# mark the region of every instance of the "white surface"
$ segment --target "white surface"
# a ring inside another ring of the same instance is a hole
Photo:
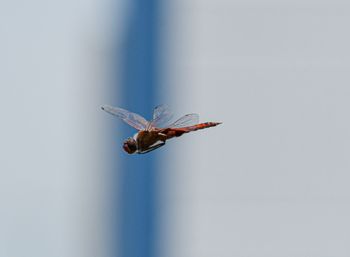
[[[167,37],[163,60],[168,65],[165,85],[171,88],[167,95],[174,96],[173,105],[179,113],[200,112],[202,121],[224,121],[223,125],[184,136],[167,145],[169,157],[164,163],[165,193],[162,197],[163,215],[161,256],[204,257],[261,256],[272,257],[335,256],[350,256],[350,161],[350,124],[349,120],[350,100],[350,80],[349,76],[350,38],[347,32],[350,21],[350,4],[333,1],[201,1],[188,0],[171,3],[167,7],[168,22],[164,30]]]

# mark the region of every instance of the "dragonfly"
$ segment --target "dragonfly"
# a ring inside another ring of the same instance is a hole
[[[221,124],[221,122],[211,122],[199,123],[199,115],[194,113],[188,114],[185,115],[173,122],[172,121],[173,115],[168,106],[164,104],[163,105],[159,105],[154,108],[152,120],[148,121],[143,117],[138,114],[129,111],[121,108],[108,105],[104,105],[100,108],[108,113],[113,115],[119,118],[129,125],[137,130],[137,133],[132,137],[127,138],[123,143],[123,150],[129,154],[135,154],[133,153],[142,154],[147,153],[165,145],[166,141],[172,138],[182,136],[183,134],[198,130],[209,128]]]

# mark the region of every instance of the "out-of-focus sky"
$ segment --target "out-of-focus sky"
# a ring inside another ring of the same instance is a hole
[[[107,256],[108,249],[107,242],[106,222],[109,180],[108,162],[106,158],[106,134],[108,124],[102,123],[103,113],[98,107],[109,99],[107,89],[110,85],[110,65],[112,61],[111,49],[116,48],[114,38],[121,28],[123,3],[119,1],[67,1],[1,1],[0,6],[0,89],[1,120],[0,147],[0,257],[48,256],[52,257]]]
[[[350,255],[350,196],[349,181],[350,125],[348,112],[350,108],[349,45],[350,4],[344,1],[247,1],[203,0],[153,1],[159,13],[157,60],[158,69],[155,102],[169,104],[178,116],[188,113],[199,113],[202,121],[222,121],[223,125],[171,140],[163,147],[147,155],[130,157],[121,153],[122,132],[118,130],[121,122],[98,109],[103,104],[117,105],[123,101],[126,85],[121,84],[121,50],[135,10],[153,11],[125,1],[98,0],[78,1],[4,1],[0,3],[0,104],[1,124],[0,143],[0,257],[44,256],[63,257],[116,256],[122,235],[118,231],[137,233],[137,224],[133,228],[118,223],[121,213],[119,199],[141,199],[130,190],[118,191],[119,182],[120,165],[125,160],[154,158],[156,197],[149,196],[156,218],[145,217],[140,227],[152,230],[154,239],[143,242],[128,240],[129,249],[139,247],[138,243],[154,243],[154,254],[164,257],[250,256],[282,257],[326,256],[343,257]],[[131,172],[128,178],[136,183],[149,175],[141,172]],[[130,96],[129,106],[137,105]]]
[[[167,36],[168,75],[165,84],[175,96],[171,101],[179,113],[200,112],[202,121],[223,121],[222,126],[190,135],[168,144],[169,158],[163,163],[167,183],[163,184],[166,195],[162,197],[165,208],[163,228],[168,239],[162,249],[166,256],[223,256],[348,256],[350,252],[349,240],[350,236],[350,190],[348,184],[350,177],[350,122],[348,117],[350,108],[349,48],[350,38],[347,32],[350,21],[350,4],[342,1],[189,1],[173,1],[166,10],[170,18]]]

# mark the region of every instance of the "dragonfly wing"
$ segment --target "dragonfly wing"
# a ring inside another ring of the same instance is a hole
[[[192,113],[194,114],[188,114],[182,117],[173,123],[168,126],[171,128],[181,128],[191,126],[197,124],[199,121],[199,116],[200,115]]]
[[[160,105],[154,108],[153,117],[152,121],[150,121],[149,128],[153,128],[151,127],[158,128],[163,128],[167,126],[170,122],[173,117],[173,115],[168,106],[163,104],[164,105]]]
[[[133,127],[138,130],[144,130],[146,129],[148,125],[148,121],[146,119],[139,115],[126,110],[121,108],[109,106],[110,105],[105,105],[100,108],[108,113],[109,113],[121,119],[129,125]]]

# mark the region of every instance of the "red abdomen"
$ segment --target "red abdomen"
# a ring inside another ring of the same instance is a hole
[[[173,137],[178,137],[184,134],[185,133],[187,133],[198,130],[216,126],[222,123],[218,122],[205,122],[207,123],[202,123],[191,126],[179,128],[170,128],[164,129],[161,133],[165,134],[167,135],[167,139],[169,139]]]

